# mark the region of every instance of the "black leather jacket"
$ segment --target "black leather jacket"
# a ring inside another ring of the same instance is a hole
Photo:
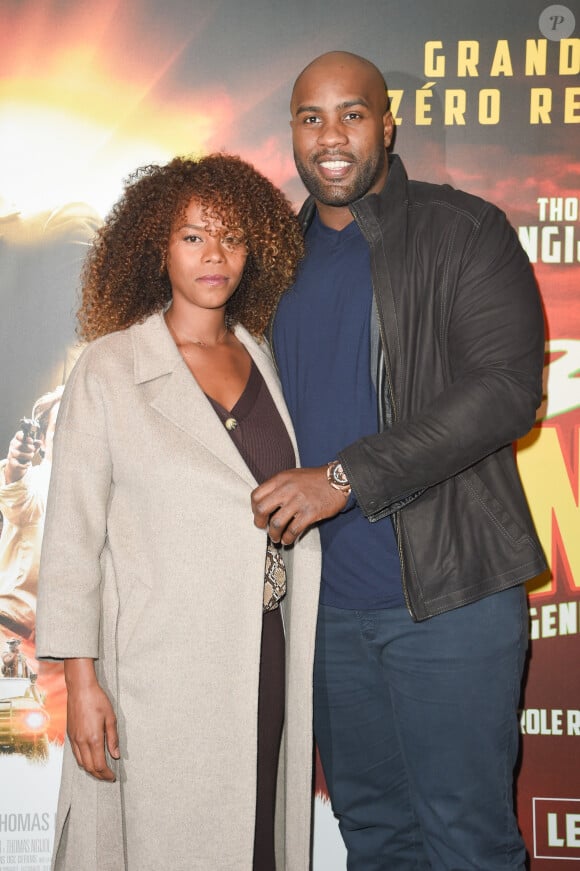
[[[399,157],[392,155],[385,189],[353,203],[350,209],[369,245],[376,316],[372,328],[373,378],[377,386],[382,431],[344,448],[339,454],[361,510],[371,522],[392,513],[400,554],[406,603],[414,619],[421,620],[523,582],[545,570],[546,564],[519,479],[511,443],[531,430],[541,398],[544,351],[543,316],[538,292],[528,260],[504,214],[488,202],[445,186],[409,181]],[[315,206],[309,198],[300,213],[305,228],[311,220]]]

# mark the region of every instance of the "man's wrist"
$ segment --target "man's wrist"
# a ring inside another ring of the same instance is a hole
[[[351,486],[345,473],[342,464],[339,460],[333,460],[327,464],[327,479],[331,487],[341,492],[348,498],[351,492]]]
[[[12,458],[8,458],[4,467],[4,479],[6,484],[13,484],[22,480],[31,466],[31,461],[23,464]]]

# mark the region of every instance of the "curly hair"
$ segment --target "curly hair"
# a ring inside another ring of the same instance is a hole
[[[172,293],[165,263],[170,234],[175,221],[194,198],[210,218],[220,220],[225,228],[242,230],[248,254],[241,282],[225,308],[229,323],[239,322],[257,337],[263,333],[281,294],[292,282],[304,248],[299,224],[287,199],[268,179],[239,157],[220,153],[196,159],[177,157],[164,166],[150,165],[140,168],[128,178],[123,196],[113,208],[99,231],[83,267],[81,305],[78,312],[78,334],[81,339],[90,340],[128,327],[165,308],[171,300]]]

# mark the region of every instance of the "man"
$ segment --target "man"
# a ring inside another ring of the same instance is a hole
[[[25,428],[19,429],[11,440],[7,458],[0,462],[0,510],[3,516],[3,524],[0,536],[0,627],[27,639],[34,638],[35,626],[38,571],[43,531],[46,502],[52,462],[52,447],[56,420],[63,390],[59,385],[55,390],[40,397],[33,407],[33,420],[38,423],[38,433],[34,436],[28,435]]]
[[[30,673],[27,661],[24,655],[19,651],[20,639],[14,638],[5,641],[8,647],[8,651],[2,654],[2,666],[0,670],[2,676],[11,678],[28,677]]]
[[[267,528],[272,539],[290,546],[309,525],[319,522],[323,549],[323,576],[314,677],[315,732],[334,810],[347,848],[349,871],[388,869],[524,869],[525,851],[512,808],[512,781],[518,743],[517,705],[527,642],[525,581],[546,568],[516,471],[511,442],[529,431],[542,395],[543,318],[529,263],[504,215],[489,203],[450,188],[408,181],[399,158],[386,155],[394,131],[383,78],[373,63],[348,53],[332,52],[315,59],[296,79],[291,103],[294,152],[298,171],[311,195],[301,212],[308,253],[294,287],[281,299],[271,337],[304,468],[281,473],[258,487],[251,498],[257,527]]]

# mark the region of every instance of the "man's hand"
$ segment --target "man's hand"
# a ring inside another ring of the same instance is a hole
[[[277,474],[254,490],[251,497],[255,526],[267,530],[271,540],[275,543],[281,542],[285,545],[291,545],[308,527],[321,520],[335,516],[344,508],[348,494],[332,487],[327,478],[327,466],[289,470]]]
[[[5,471],[5,479],[8,484],[17,482],[23,477],[30,466],[41,444],[40,440],[34,440],[29,436],[25,437],[22,431],[18,431],[10,442]]]
[[[110,755],[116,759],[120,758],[116,718],[111,704],[106,694],[98,683],[95,675],[93,661],[88,659],[66,659],[65,664],[65,675],[68,695],[67,704],[67,730],[73,753],[78,764],[86,771],[97,779],[113,782],[116,778],[114,773],[107,764],[105,754],[105,742]]]
[[[3,665],[1,670],[3,675],[9,675],[16,666],[18,654],[11,651],[6,653],[2,654],[2,661]]]

